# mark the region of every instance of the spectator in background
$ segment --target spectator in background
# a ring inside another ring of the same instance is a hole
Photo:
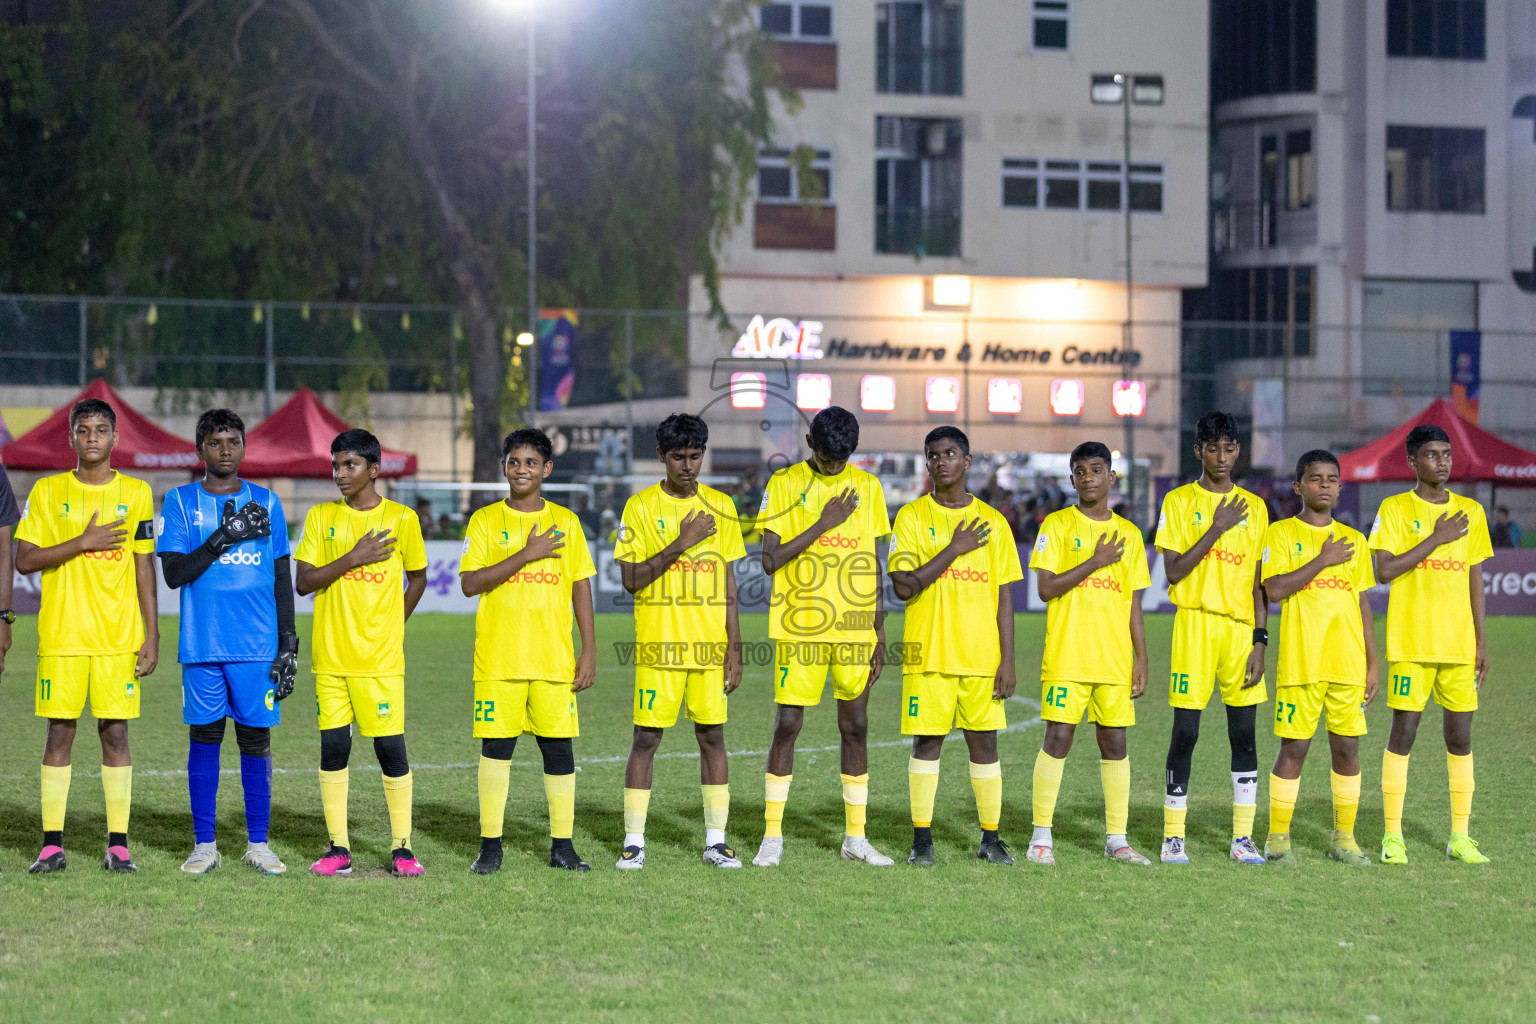
[[[445,512],[440,515],[437,520],[435,533],[429,536],[424,533],[424,539],[432,539],[445,540],[458,539],[458,532],[449,514]]]
[[[1503,506],[1496,507],[1494,524],[1490,533],[1493,548],[1520,548],[1523,534],[1521,528],[1511,518],[1508,508]]]
[[[614,545],[618,538],[618,525],[616,513],[610,508],[604,508],[601,513],[598,534],[600,541],[610,546]]]
[[[415,511],[418,517],[423,540],[434,538],[434,521],[432,513],[432,506],[430,500],[422,498],[416,502]]]
[[[583,527],[584,534],[589,541],[596,539],[599,523],[599,515],[593,504],[591,497],[585,493],[578,495],[575,512]]]

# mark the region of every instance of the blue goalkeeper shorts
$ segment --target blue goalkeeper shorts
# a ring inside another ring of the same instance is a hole
[[[270,661],[186,664],[182,666],[183,704],[183,722],[192,725],[214,723],[228,716],[243,725],[254,727],[270,727],[280,723],[280,713],[270,675]]]

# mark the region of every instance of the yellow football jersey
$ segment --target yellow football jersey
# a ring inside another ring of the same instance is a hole
[[[614,551],[614,559],[637,564],[655,555],[678,537],[682,519],[698,511],[714,515],[716,533],[688,549],[661,577],[634,594],[636,642],[643,645],[670,644],[654,665],[671,669],[691,669],[724,665],[726,638],[726,573],[733,571],[730,564],[746,555],[734,502],[722,492],[700,484],[693,498],[675,499],[658,483],[631,497],[624,507],[619,538]]]
[[[346,555],[366,532],[386,530],[397,540],[392,555],[384,561],[357,567],[315,594],[311,649],[313,671],[318,675],[355,676],[404,676],[403,638],[405,572],[426,569],[427,561],[417,513],[403,505],[384,498],[379,505],[365,511],[352,510],[342,499],[315,506],[307,514],[301,539],[292,558],[319,567]]]
[[[1074,505],[1050,514],[1042,523],[1029,566],[1059,574],[1075,567],[1090,558],[1101,536],[1110,533],[1126,540],[1121,560],[1098,570],[1066,594],[1048,602],[1045,647],[1042,662],[1042,681],[1131,684],[1134,655],[1129,626],[1131,607],[1137,592],[1151,586],[1143,538],[1135,525],[1115,514],[1108,522],[1090,519]]]
[[[1314,559],[1330,535],[1355,545],[1351,561],[1323,569],[1307,586],[1281,603],[1279,658],[1276,685],[1281,687],[1322,682],[1365,683],[1366,657],[1359,597],[1375,584],[1371,560],[1363,535],[1343,523],[1333,522],[1327,527],[1314,527],[1292,516],[1272,524],[1266,533],[1262,570],[1264,581],[1294,571]]]
[[[1439,516],[1463,511],[1468,519],[1468,535],[1435,549],[1426,559],[1391,582],[1386,641],[1387,661],[1426,664],[1472,664],[1475,660],[1476,640],[1469,593],[1470,567],[1493,556],[1484,510],[1476,501],[1451,492],[1449,504],[1433,505],[1411,491],[1389,497],[1381,504],[1369,537],[1369,546],[1397,556],[1416,546],[1430,535]]]
[[[595,576],[595,569],[579,518],[568,509],[545,500],[543,509],[535,513],[511,509],[504,500],[475,511],[468,526],[459,571],[463,573],[495,565],[522,550],[535,528],[542,534],[554,526],[562,535],[563,545],[555,558],[532,561],[495,589],[480,595],[476,618],[474,680],[514,679],[571,682],[575,673],[572,590],[576,582]]]
[[[912,571],[932,560],[951,540],[956,528],[979,517],[992,528],[988,543],[955,559],[936,581],[905,606],[903,642],[909,652],[918,644],[917,657],[904,660],[904,675],[938,673],[948,675],[993,677],[1000,667],[1000,638],[996,626],[1000,587],[1021,579],[1024,574],[1010,528],[999,512],[974,496],[967,507],[955,510],[938,504],[930,493],[904,506],[895,517],[889,560],[892,571]]]
[[[1269,522],[1266,505],[1253,494],[1239,487],[1225,494],[1213,493],[1194,481],[1168,492],[1163,501],[1155,542],[1157,549],[1178,554],[1190,550],[1209,529],[1216,506],[1235,495],[1247,502],[1248,514],[1235,526],[1221,535],[1199,564],[1187,576],[1169,588],[1170,602],[1181,608],[1197,609],[1234,618],[1250,625],[1254,623],[1253,590],[1255,575]]]
[[[881,582],[875,542],[891,532],[882,486],[873,475],[849,465],[834,478],[818,474],[804,460],[774,474],[768,482],[756,524],[759,529],[773,532],[788,542],[813,526],[827,502],[852,487],[859,505],[846,521],[820,536],[815,543],[774,574],[768,629],[771,638],[829,642],[873,643],[876,602]]]
[[[138,603],[134,555],[154,552],[153,496],[147,482],[118,473],[104,485],[84,485],[72,471],[39,479],[33,486],[14,537],[41,547],[51,547],[81,536],[94,514],[99,525],[125,519],[126,540],[119,550],[86,552],[42,573],[42,596],[38,623],[40,656],[94,655],[134,652],[144,643],[144,626]]]

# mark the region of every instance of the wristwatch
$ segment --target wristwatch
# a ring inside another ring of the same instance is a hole
[[[16,619],[16,613],[11,609],[0,609],[0,620],[8,624],[13,624]]]

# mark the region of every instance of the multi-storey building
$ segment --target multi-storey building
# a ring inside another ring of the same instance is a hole
[[[1223,0],[1212,5],[1212,262],[1210,286],[1186,297],[1186,408],[1254,402],[1257,464],[1282,468],[1304,448],[1352,448],[1397,425],[1452,386],[1453,346],[1465,372],[1481,356],[1480,424],[1530,448],[1536,441],[1536,376],[1531,370],[1536,307],[1536,199],[1530,188],[1536,161],[1536,5],[1532,0]]]
[[[789,0],[760,8],[786,82],[799,91],[799,109],[775,111],[775,142],[763,150],[750,213],[721,249],[719,295],[731,328],[695,316],[690,334],[691,400],[711,406],[715,468],[799,441],[801,419],[830,402],[860,413],[865,451],[913,451],[932,424],[956,422],[982,451],[1065,452],[1084,439],[1099,438],[1118,450],[1130,443],[1151,472],[1167,472],[1177,458],[1180,290],[1205,284],[1207,273],[1208,98],[1205,0]],[[768,383],[763,404],[724,401],[733,375],[759,372]],[[1132,354],[1126,355],[1127,219],[1131,234]],[[711,308],[703,280],[694,281],[691,303],[696,314]],[[1129,85],[1129,164],[1119,92]],[[1138,429],[1128,443],[1123,429],[1130,418]]]

